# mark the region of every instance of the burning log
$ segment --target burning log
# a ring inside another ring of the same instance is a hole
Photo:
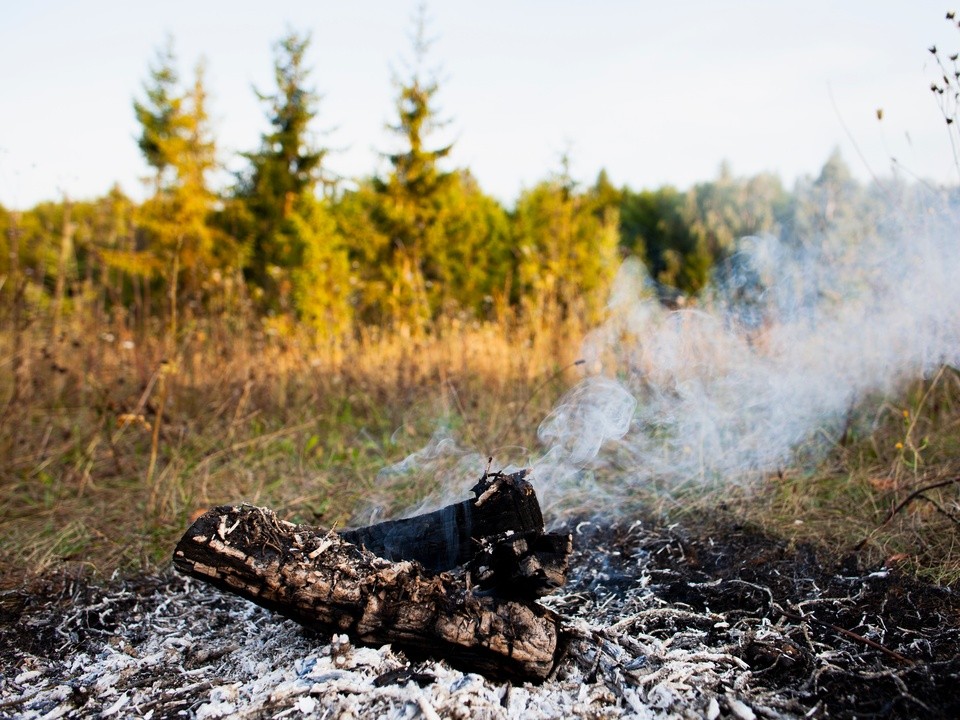
[[[485,475],[474,489],[475,498],[416,518],[385,523],[338,534],[280,520],[272,511],[247,505],[218,507],[202,515],[187,531],[174,550],[174,565],[181,571],[321,631],[344,632],[365,645],[391,643],[417,653],[444,657],[456,666],[504,679],[544,680],[558,659],[559,617],[532,601],[565,581],[567,557],[571,549],[571,536],[544,534],[539,504],[523,473]]]

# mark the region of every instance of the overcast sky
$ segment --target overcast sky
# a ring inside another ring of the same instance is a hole
[[[427,8],[435,41],[428,60],[440,70],[439,106],[450,123],[436,142],[456,141],[450,164],[471,169],[485,189],[507,203],[558,167],[560,155],[569,150],[574,177],[589,182],[605,167],[615,183],[640,188],[672,184],[682,188],[713,177],[724,159],[738,176],[772,170],[790,184],[800,175],[814,174],[837,146],[858,176],[889,175],[893,156],[910,172],[941,183],[957,181],[943,119],[928,87],[938,74],[927,47],[934,43],[950,53],[960,48],[960,33],[943,18],[949,7],[931,0],[688,2],[533,0],[435,0]],[[0,107],[0,205],[22,208],[67,193],[76,199],[103,194],[114,182],[139,199],[147,170],[136,146],[137,127],[130,103],[139,95],[156,48],[171,34],[185,79],[201,56],[206,60],[212,113],[222,158],[255,147],[266,120],[251,88],[271,89],[272,45],[289,29],[312,32],[313,85],[324,96],[316,130],[332,130],[320,140],[341,150],[329,157],[330,169],[346,177],[368,176],[382,165],[377,152],[394,148],[383,126],[392,119],[393,75],[403,70],[416,3],[379,0],[244,1],[178,0],[150,3],[111,0],[7,2],[0,15],[0,64],[4,74]]]

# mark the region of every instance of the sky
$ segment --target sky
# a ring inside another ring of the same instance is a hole
[[[958,181],[944,120],[928,86],[938,75],[929,45],[953,52],[960,48],[960,32],[943,18],[949,6],[927,0],[703,1],[435,0],[427,6],[432,44],[426,63],[439,77],[438,108],[448,123],[434,138],[437,145],[455,142],[450,167],[469,167],[484,189],[507,204],[559,168],[562,155],[569,155],[573,178],[589,184],[603,168],[615,184],[640,189],[670,184],[682,189],[714,177],[725,160],[737,176],[773,171],[790,186],[799,177],[815,174],[836,147],[860,179],[890,175],[894,157],[904,173],[941,183]],[[4,68],[0,115],[0,205],[23,209],[45,199],[96,197],[116,184],[140,200],[148,170],[137,148],[133,100],[144,95],[143,84],[156,51],[170,34],[185,81],[201,57],[206,63],[211,112],[222,161],[236,164],[236,153],[256,148],[267,121],[252,88],[271,90],[273,46],[289,29],[313,34],[308,58],[314,87],[323,96],[315,125],[318,143],[333,148],[328,169],[345,178],[365,177],[384,169],[381,153],[397,148],[385,125],[392,121],[396,79],[408,75],[415,0],[285,1],[166,0],[160,4],[111,0],[7,2],[0,12],[0,67]]]

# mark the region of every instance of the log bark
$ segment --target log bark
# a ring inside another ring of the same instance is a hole
[[[348,537],[282,521],[271,510],[246,505],[217,507],[192,524],[175,549],[174,564],[180,570],[318,630],[347,633],[357,642],[368,644],[392,643],[402,648],[445,658],[456,666],[506,680],[545,680],[557,660],[561,624],[557,615],[533,602],[475,592],[470,576],[485,567],[486,555],[469,554],[475,569],[459,568],[451,572],[429,572],[418,562],[408,560],[392,561],[348,541]],[[499,538],[487,543],[488,549],[500,547],[500,552],[539,561],[529,546],[544,541],[558,558],[569,545],[569,536],[557,536],[549,542],[536,529],[523,536],[508,527]],[[457,530],[457,559],[462,556],[460,548],[471,547]],[[452,533],[445,519],[437,525],[441,533]],[[492,482],[470,503],[477,504]],[[546,554],[543,563],[549,568],[552,555]],[[380,531],[365,535],[364,545]]]

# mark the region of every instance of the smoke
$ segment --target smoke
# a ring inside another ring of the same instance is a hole
[[[368,525],[384,520],[385,505],[390,505],[390,500],[387,495],[394,494],[399,486],[411,480],[433,479],[436,487],[421,501],[403,508],[402,516],[411,516],[431,511],[463,499],[469,495],[469,490],[486,470],[490,460],[481,455],[477,450],[465,447],[458,442],[448,427],[442,426],[435,430],[429,442],[422,448],[398,462],[383,468],[378,474],[377,483],[382,492],[368,499],[368,504],[360,510],[354,518],[355,525]]]
[[[943,364],[957,365],[960,358],[960,220],[956,208],[928,199],[899,205],[878,219],[851,218],[811,237],[745,237],[734,255],[721,267],[697,307],[670,311],[659,303],[642,263],[630,259],[623,264],[612,287],[608,321],[585,338],[583,353],[590,376],[582,380],[540,426],[540,439],[548,449],[534,464],[537,489],[548,503],[589,509],[589,498],[620,496],[639,486],[679,489],[692,483],[708,487],[749,484],[802,458],[815,459],[837,441],[853,410],[869,396],[893,392],[903,381],[930,374]],[[596,481],[600,470],[608,482]]]
[[[679,489],[748,486],[767,474],[803,461],[815,461],[838,441],[856,408],[868,398],[894,392],[904,381],[931,374],[943,364],[960,365],[960,216],[955,205],[915,195],[870,217],[852,215],[817,230],[742,239],[737,250],[721,267],[695,306],[674,311],[662,305],[642,262],[624,261],[611,288],[606,321],[585,338],[582,349],[584,376],[539,425],[539,443],[526,464],[545,510],[593,512],[611,508],[637,488]],[[449,433],[439,432],[425,449],[383,472],[385,479],[415,469],[443,479],[443,490],[412,513],[461,498],[486,466],[487,458],[458,444]]]
[[[619,382],[602,376],[588,377],[566,395],[562,401],[541,424],[538,430],[538,439],[543,445],[551,448],[541,465],[554,455],[575,468],[593,460],[599,453],[605,442],[622,438],[629,432],[637,401]]]

